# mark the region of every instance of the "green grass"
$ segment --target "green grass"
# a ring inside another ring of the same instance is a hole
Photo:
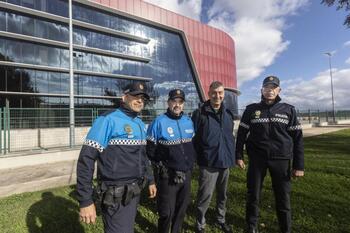
[[[293,232],[298,233],[350,233],[350,129],[332,133],[305,139],[306,171],[306,176],[293,181],[292,202]],[[22,233],[26,232],[35,233],[39,232],[48,233],[76,233],[103,232],[101,216],[98,219],[97,224],[88,226],[80,224],[78,220],[78,205],[74,197],[74,186],[47,190],[40,192],[27,193],[0,199],[0,233]],[[245,172],[235,168],[231,172],[227,208],[227,222],[233,225],[235,232],[243,232],[244,227],[245,191],[246,193],[245,181],[246,177]],[[271,181],[268,176],[265,181],[264,190],[262,194],[261,211],[260,225],[261,232],[271,233],[278,232],[277,221],[274,209],[274,201],[271,189]],[[154,201],[149,199],[144,195],[139,209],[135,227],[135,231],[139,233],[155,233],[157,218]],[[194,232],[195,212],[194,201],[197,188],[196,171],[192,183],[192,202],[188,210],[184,226],[184,232]],[[207,232],[221,232],[213,226],[215,219],[214,199],[207,215]]]

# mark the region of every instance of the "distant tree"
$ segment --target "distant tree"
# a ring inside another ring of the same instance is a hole
[[[329,6],[334,6],[332,5],[337,4],[337,10],[343,9],[344,7],[345,11],[350,11],[350,0],[322,0],[321,4],[323,4]],[[346,17],[345,22],[344,20],[344,25],[350,28],[350,15],[349,13]]]

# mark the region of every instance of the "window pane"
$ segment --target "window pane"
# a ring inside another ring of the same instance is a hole
[[[4,61],[6,56],[6,40],[0,38],[0,60]]]
[[[57,94],[61,94],[62,93],[61,88],[61,81],[60,74],[55,72],[51,72],[49,73],[48,74],[48,89],[49,93]]]
[[[34,92],[35,78],[35,71],[33,70],[24,70],[22,71],[21,82],[21,91],[24,92],[28,92],[32,93]]]
[[[36,77],[35,88],[36,92],[41,93],[49,93],[48,85],[48,81],[47,72],[41,71],[36,71]]]
[[[69,74],[63,73],[59,74],[61,75],[61,93],[64,94],[69,94]]]
[[[21,49],[21,43],[17,41],[11,40],[13,41],[7,40],[6,39],[7,55],[7,60],[9,61],[18,62],[22,62]]]
[[[6,71],[6,67],[4,66],[0,66],[0,91],[6,91],[6,80],[7,76]],[[1,102],[1,98],[0,96],[0,100]]]
[[[4,11],[0,11],[0,30],[5,31],[6,31],[6,13]]]
[[[36,64],[35,58],[34,53],[35,55],[35,48],[36,46],[32,44],[27,43],[23,43],[22,46],[22,61],[23,63]]]
[[[21,70],[17,69],[8,69],[7,84],[7,91],[18,92],[20,92],[21,82]]]
[[[21,19],[22,17],[15,14],[9,13],[7,13],[7,31],[15,33],[21,33]]]

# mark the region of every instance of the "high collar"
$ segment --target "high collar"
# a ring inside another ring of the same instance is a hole
[[[165,114],[170,118],[176,120],[180,119],[183,115],[183,112],[181,112],[179,116],[178,116],[174,114],[173,115],[173,111],[172,113],[169,108],[168,108]]]
[[[281,99],[279,95],[278,94],[275,100],[272,104],[267,104],[265,101],[265,97],[264,99],[263,95],[261,95],[261,104],[268,107],[272,106],[276,104],[281,101]]]
[[[137,117],[138,113],[130,109],[126,104],[122,103],[119,108],[120,110],[128,116],[132,118],[133,118]]]
[[[208,100],[204,103],[204,107],[205,111],[210,112],[216,114],[215,110],[214,109],[211,105],[210,102],[210,100]],[[219,110],[218,113],[221,113],[225,108],[224,103],[222,102]]]

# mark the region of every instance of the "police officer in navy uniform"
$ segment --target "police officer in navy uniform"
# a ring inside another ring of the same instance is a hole
[[[145,85],[139,82],[135,82],[127,86],[122,97],[122,103],[120,107],[115,110],[108,112],[97,118],[89,132],[80,153],[77,166],[77,188],[78,198],[80,205],[80,220],[86,223],[94,223],[96,218],[96,210],[93,198],[93,187],[92,183],[95,165],[95,161],[97,161],[97,176],[98,186],[96,190],[101,202],[102,216],[104,224],[105,233],[134,233],[134,223],[141,189],[148,181],[150,197],[153,198],[156,194],[156,189],[150,164],[146,154],[146,126],[137,115],[143,109],[145,101],[149,99]]]
[[[237,135],[236,150],[236,162],[239,167],[245,168],[243,153],[243,148],[245,143],[249,160],[249,164],[247,174],[247,190],[246,217],[247,228],[249,233],[258,233],[258,228],[259,206],[260,195],[266,173],[269,170],[272,182],[272,186],[275,198],[277,215],[281,233],[291,233],[291,208],[290,203],[291,181],[291,176],[298,177],[304,176],[304,163],[303,140],[302,129],[297,117],[295,108],[291,105],[281,102],[279,95],[281,90],[279,78],[273,76],[269,76],[264,79],[261,91],[262,95],[261,102],[252,104],[247,106],[242,116]]]
[[[149,158],[153,163],[155,167],[155,174],[158,193],[157,196],[157,207],[159,216],[158,223],[158,233],[166,233],[180,233],[186,210],[190,200],[191,182],[191,173],[195,158],[195,151],[192,142],[192,138],[194,134],[193,124],[190,117],[183,113],[185,95],[183,91],[179,89],[175,89],[169,92],[168,105],[167,112],[157,117],[152,123],[148,129],[147,138],[147,153]]]

